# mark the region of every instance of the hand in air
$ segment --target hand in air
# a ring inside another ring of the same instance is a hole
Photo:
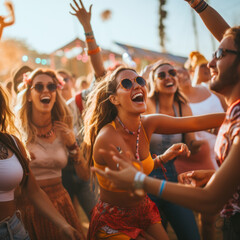
[[[69,13],[77,17],[79,21],[85,30],[86,29],[90,26],[91,17],[91,13],[92,5],[90,5],[89,10],[89,12],[87,12],[81,0],[79,0],[80,5],[75,1],[77,0],[73,0],[73,1],[75,5],[74,7],[70,2],[70,5],[73,11],[74,11],[73,13],[71,12]],[[81,4],[81,8],[80,6]]]

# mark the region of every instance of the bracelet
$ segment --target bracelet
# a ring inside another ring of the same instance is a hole
[[[162,155],[163,154],[157,156],[157,157],[160,163],[164,163]]]
[[[92,50],[88,50],[88,55],[93,55],[99,53],[101,50],[102,49],[98,46],[97,48]]]
[[[135,190],[138,189],[143,189],[143,186],[144,180],[146,176],[145,174],[139,171],[138,171],[135,176],[134,179],[133,186]]]
[[[194,8],[197,13],[201,13],[202,12],[207,8],[208,4],[203,0],[202,0],[197,4],[198,5],[194,7]]]
[[[93,31],[89,32],[85,33],[87,32],[84,33],[86,37],[87,36],[93,36]]]
[[[161,197],[163,191],[165,187],[166,181],[164,180],[162,180],[160,187],[160,188],[159,192],[158,197]]]
[[[70,152],[77,149],[78,147],[78,145],[76,141],[72,144],[73,145],[67,146],[68,151]]]
[[[194,8],[197,13],[201,13],[202,12],[207,8],[208,4],[203,0],[186,0],[190,5],[193,9]]]
[[[86,38],[86,42],[89,43],[90,42],[94,42],[96,40],[93,38]]]

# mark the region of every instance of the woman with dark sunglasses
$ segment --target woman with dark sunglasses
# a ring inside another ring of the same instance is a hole
[[[177,73],[175,68],[167,62],[159,61],[153,65],[151,70],[149,73],[150,88],[147,103],[147,114],[153,114],[157,113],[164,114],[174,117],[180,117],[191,116],[192,114],[191,110],[185,98],[179,90]],[[166,160],[162,155],[172,144],[185,142],[189,148],[192,154],[196,154],[203,143],[202,141],[196,141],[194,133],[162,134],[153,133],[151,137],[150,142],[150,151],[152,155],[160,156],[162,167],[153,170],[150,174],[150,176],[160,179],[166,179],[173,182],[177,182],[177,172],[174,163],[176,159],[174,155],[172,159]],[[155,202],[163,219],[163,225],[167,230],[167,224],[169,221],[173,229],[176,234],[178,239],[200,239],[200,237],[194,214],[191,210],[182,207],[167,201],[163,200],[151,195],[148,196]],[[186,159],[187,162],[188,155]]]
[[[160,167],[160,159],[157,158],[153,160],[149,151],[149,140],[154,132],[159,133],[172,134],[178,132],[195,131],[199,128],[210,128],[221,123],[224,116],[220,114],[195,118],[175,118],[159,114],[154,114],[141,116],[146,110],[147,90],[145,80],[136,73],[133,69],[123,67],[119,67],[112,72],[108,74],[102,81],[98,83],[88,99],[88,106],[85,117],[85,132],[83,150],[90,165],[103,170],[107,167],[113,169],[118,169],[118,165],[113,164],[108,154],[103,154],[100,149],[104,149],[107,153],[111,152],[111,144],[120,154],[125,153],[131,158],[133,164],[148,175],[154,168]],[[160,218],[155,204],[149,199],[145,193],[140,191],[133,195],[113,187],[107,179],[97,175],[98,180],[100,187],[100,199],[93,211],[88,233],[88,239],[104,239],[108,238],[115,239],[144,239],[141,235],[144,229],[154,239],[168,239],[167,235],[162,226]],[[185,155],[189,153],[186,145],[181,143],[173,146],[171,150],[166,152],[162,157],[166,160],[181,154]]]
[[[16,199],[19,194],[26,196],[40,214],[47,219],[58,228],[59,228],[65,239],[79,239],[79,234],[63,217],[56,209],[45,193],[44,193],[36,182],[35,178],[32,172],[29,168],[29,156],[25,148],[24,144],[20,141],[21,137],[18,130],[15,125],[15,117],[10,109],[8,96],[0,83],[0,129],[1,127],[0,136],[0,239],[23,239],[28,240],[30,239],[28,234],[21,219],[21,213],[16,206]]]
[[[59,91],[64,83],[52,70],[39,68],[28,74],[25,74],[23,80],[24,88],[18,95],[18,101],[17,109],[20,122],[20,127],[28,150],[31,156],[30,167],[40,187],[48,196],[58,211],[62,214],[69,224],[81,232],[81,239],[85,239],[80,223],[72,204],[70,197],[62,184],[61,175],[62,168],[66,167],[69,155],[77,171],[83,178],[88,179],[89,175],[85,162],[81,156],[79,147],[76,142],[72,127],[72,116]],[[23,221],[32,239],[64,239],[59,230],[46,219],[40,216],[31,203],[26,198],[22,198],[18,201],[20,209],[23,211]]]

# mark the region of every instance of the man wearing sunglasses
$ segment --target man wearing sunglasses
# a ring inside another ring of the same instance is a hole
[[[213,54],[212,59],[208,64],[211,74],[211,81],[210,88],[215,91],[223,95],[228,105],[228,108],[225,120],[220,128],[215,146],[216,158],[220,166],[228,156],[233,156],[234,152],[234,142],[240,135],[240,26],[230,28],[230,27],[218,13],[204,1],[197,0],[189,1],[191,0],[186,0],[195,11],[198,12],[203,21],[207,27],[220,43],[219,47]],[[239,181],[237,191],[223,208],[220,214],[224,218],[223,233],[223,239],[240,239],[240,183]],[[226,172],[226,174],[234,174],[231,172]],[[240,148],[238,143],[238,148]]]

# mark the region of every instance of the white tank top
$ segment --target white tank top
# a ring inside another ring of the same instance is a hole
[[[0,202],[9,201],[14,200],[14,192],[15,188],[19,185],[23,177],[23,170],[21,165],[18,159],[14,153],[11,158],[0,160]]]
[[[216,95],[209,91],[211,94],[208,98],[200,102],[196,103],[189,103],[190,107],[191,107],[192,113],[195,117],[195,115],[199,115],[215,113],[220,112],[218,113],[224,112],[224,110],[219,99]],[[216,138],[216,136],[205,131],[198,131],[200,132],[195,132],[195,136],[197,140],[207,140],[209,144],[209,146],[211,150],[211,159],[214,165],[215,169],[219,168],[215,160],[215,154],[214,149]]]

